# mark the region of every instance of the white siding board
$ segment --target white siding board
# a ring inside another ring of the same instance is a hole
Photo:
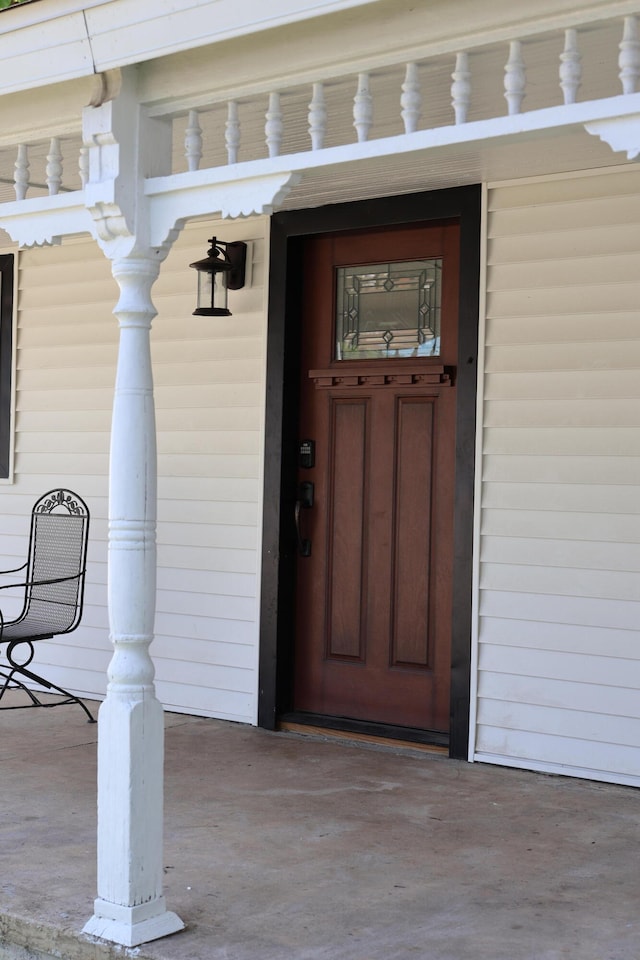
[[[610,256],[604,268],[601,256],[594,251],[592,256],[584,255],[578,258],[565,257],[529,261],[525,260],[504,264],[494,264],[491,273],[491,286],[488,292],[530,291],[532,287],[541,286],[552,293],[560,288],[578,293],[575,303],[590,304],[593,288],[598,287],[607,291],[612,283],[632,284],[640,268],[640,253],[637,249],[633,252],[620,252],[615,256]],[[603,286],[603,275],[607,282]]]
[[[161,528],[158,532],[158,543],[190,547],[229,547],[245,550],[255,550],[257,546],[257,532],[255,526],[228,524],[162,522]]]
[[[163,431],[158,440],[158,454],[176,454],[180,455],[199,454],[206,450],[208,454],[228,454],[242,456],[255,454],[259,438],[258,431],[246,429],[226,430],[197,430],[195,423],[185,425],[185,429],[178,431]]]
[[[228,547],[218,548],[191,547],[182,545],[177,546],[164,544],[160,541],[158,545],[158,561],[167,566],[189,568],[194,565],[213,571],[243,573],[255,573],[257,569],[257,558],[255,550],[232,549]]]
[[[589,513],[531,510],[485,509],[483,513],[483,531],[491,535],[553,539],[571,539],[575,541],[626,542],[636,544],[640,553],[640,516],[636,514],[631,516],[611,513]]]
[[[576,598],[583,597],[607,599],[619,599],[640,602],[640,578],[638,572],[616,571],[598,569],[586,570],[561,566],[553,551],[549,551],[549,564],[533,566],[529,563],[491,563],[485,560],[482,567],[481,589],[502,591],[521,590],[526,580],[526,591],[537,594],[551,593]]]
[[[189,703],[189,714],[209,717],[213,716],[223,719],[244,722],[254,708],[254,695],[250,693],[241,693],[220,688],[216,689],[210,687],[176,683],[158,673],[156,677],[157,694],[166,709],[177,712],[184,712],[183,703]]]
[[[527,584],[523,584],[520,592],[483,589],[480,599],[480,615],[494,617],[503,616],[515,620],[530,620],[540,623],[562,623],[632,630],[637,629],[640,611],[637,602],[583,597],[577,598],[554,595],[531,594],[524,592]]]
[[[544,705],[561,709],[574,709],[601,715],[618,717],[623,720],[630,718],[640,718],[640,703],[636,690],[629,688],[617,688],[613,699],[611,689],[596,682],[585,683],[546,677],[526,677],[493,672],[481,673],[479,688],[480,700],[490,699],[499,700],[512,704],[515,712],[520,704]]]
[[[551,351],[547,344],[489,346],[486,352],[486,369],[490,372],[515,372],[593,370],[636,370],[640,364],[640,347],[637,340],[609,341],[606,351],[600,341],[589,343],[558,343]],[[625,309],[640,302],[640,285],[634,286]],[[531,300],[538,299],[535,309],[543,312],[546,308],[543,302],[545,295],[541,294],[539,299],[532,295]],[[522,303],[518,294],[512,294],[512,300]],[[604,301],[601,307],[603,313],[608,308]],[[554,308],[558,308],[558,302],[554,297]],[[535,305],[531,302],[527,306]]]
[[[507,756],[514,759],[537,760],[541,754],[549,765],[556,764],[564,766],[568,773],[581,770],[596,771],[601,774],[610,772],[612,768],[620,775],[633,776],[637,777],[640,769],[640,748],[608,743],[604,744],[568,737],[548,735],[541,732],[516,731],[493,727],[482,726],[482,735],[478,741],[478,752]]]
[[[483,492],[483,502],[486,507],[533,510],[552,508],[559,511],[596,512],[609,513],[640,514],[640,501],[634,488],[620,484],[601,484],[597,487],[592,485],[524,483],[516,485],[500,482],[486,482]]]
[[[530,207],[535,204],[555,204],[570,205],[582,201],[591,201],[604,198],[607,203],[614,197],[636,197],[638,192],[636,171],[620,169],[614,178],[607,174],[602,175],[589,173],[583,176],[578,173],[549,179],[515,182],[509,185],[508,189],[498,189],[493,191],[491,199],[491,211],[495,211],[520,208],[528,213]],[[564,216],[558,223],[566,222]]]
[[[183,409],[198,410],[214,407],[225,409],[230,406],[251,407],[254,411],[259,409],[262,397],[262,384],[241,382],[194,384],[188,381],[190,389],[186,390],[184,385],[179,386],[163,384],[162,390],[158,391],[156,398],[156,411]]]
[[[545,204],[541,198],[531,199],[529,204],[510,209],[490,209],[488,217],[488,234],[491,239],[497,236],[506,237],[517,237],[535,234],[545,235],[547,231],[557,231],[560,227],[568,235],[590,228],[606,230],[607,226],[616,227],[620,224],[637,224],[640,217],[640,196],[635,192],[627,195],[583,198],[572,203],[552,202]],[[491,191],[491,205],[496,191]]]
[[[208,570],[196,570],[192,568],[169,568],[159,567],[157,579],[159,589],[158,602],[159,608],[163,603],[161,595],[163,591],[175,591],[179,590],[188,597],[192,594],[208,593],[221,598],[223,602],[226,597],[256,597],[257,585],[256,575],[233,572],[224,572]]]
[[[579,232],[563,230],[557,223],[545,232],[545,243],[543,248],[537,234],[521,235],[514,237],[494,237],[488,241],[488,251],[491,261],[506,264],[527,260],[529,262],[544,262],[549,258],[563,259],[580,255],[592,256],[600,249],[599,272],[606,272],[608,266],[618,253],[625,253],[637,250],[637,223],[616,224],[614,229],[608,230],[606,250],[601,249],[601,226],[585,228]]]
[[[486,400],[485,405],[485,427],[516,427],[520,428],[537,427],[636,427],[640,426],[640,403],[632,404],[618,397],[605,399],[568,399],[561,405],[554,401],[545,399],[531,400]]]
[[[640,781],[640,351],[638,316],[640,263],[640,170],[629,169],[500,185],[488,190],[485,367],[483,389],[480,499],[477,711],[474,754],[480,759],[628,783]]]
[[[640,718],[627,718],[624,729],[620,729],[619,718],[605,715],[596,715],[589,711],[568,710],[564,708],[552,708],[535,705],[519,705],[517,711],[504,701],[484,699],[477,719],[483,726],[514,730],[528,730],[535,729],[541,733],[558,736],[557,730],[562,730],[565,737],[583,741],[607,744],[620,744],[638,749],[640,741]]]
[[[163,503],[163,517],[165,527],[173,521],[188,524],[217,524],[250,526],[255,528],[258,521],[258,505],[254,502],[209,501],[205,502],[199,501],[171,500],[165,499]]]
[[[636,457],[570,456],[555,457],[547,456],[503,456],[495,454],[483,460],[483,479],[513,482],[522,482],[533,481],[553,485],[557,483],[592,484],[601,484],[607,486],[614,484],[631,484],[637,490],[640,465]]]
[[[558,623],[542,625],[534,621],[513,620],[484,616],[480,628],[480,641],[497,645],[503,644],[514,647],[528,647],[539,650],[549,650],[596,656],[617,657],[625,659],[635,659],[640,649],[640,630],[606,629],[602,627]]]
[[[491,376],[487,378],[486,399],[536,399],[625,398],[639,399],[640,395],[640,386],[636,370],[618,370],[610,371],[589,369],[584,371],[527,371],[509,372],[491,371]]]
[[[635,542],[621,543],[607,541],[606,546],[607,571],[603,571],[603,550],[600,542],[576,540],[543,539],[530,537],[522,537],[485,535],[483,539],[481,553],[482,564],[525,564],[529,567],[541,566],[555,568],[570,568],[600,572],[621,571],[632,571],[634,575],[640,572],[640,550]],[[528,504],[522,510],[532,509]],[[521,577],[524,571],[519,571]]]
[[[584,652],[570,653],[494,644],[483,642],[480,652],[479,666],[482,671],[519,675],[531,678],[545,678],[571,680],[577,683],[597,684],[606,687],[637,689],[640,684],[640,658],[628,659],[586,655]]]
[[[265,269],[267,220],[225,223],[224,239],[248,239],[254,261],[251,286],[230,295],[233,318],[193,318],[195,280],[188,264],[202,256],[217,225],[201,223],[187,226],[164,265],[152,295],[158,312],[151,328],[159,450],[158,558],[156,638],[152,647],[161,699],[173,710],[256,722],[259,565],[262,471],[265,346]],[[30,510],[37,496],[63,482],[88,500],[92,515],[85,611],[81,627],[70,637],[40,645],[37,656],[53,679],[84,695],[104,696],[111,646],[108,640],[107,591],[107,484],[111,413],[117,354],[118,326],[112,312],[119,293],[108,263],[92,240],[74,239],[57,247],[20,252],[19,269],[15,485],[6,489],[0,521],[0,551],[20,563],[26,551]]]
[[[199,657],[189,663],[189,668],[196,684],[200,679],[200,674],[193,671],[194,662],[199,664],[208,660],[206,652],[208,642],[212,641],[228,644],[229,649],[234,644],[253,647],[254,626],[252,620],[235,620],[227,618],[204,618],[190,617],[180,614],[165,614],[159,613],[156,624],[156,633],[158,637],[170,638],[175,645],[179,645],[183,639],[192,639],[197,642],[200,648]]]
[[[183,387],[185,383],[208,384],[213,380],[220,385],[227,382],[235,384],[256,383],[262,383],[262,361],[243,358],[231,365],[226,358],[203,362],[196,360],[190,362],[176,363],[158,363],[154,365],[154,379],[157,388],[179,384]]]
[[[165,454],[159,454],[159,467],[166,476],[189,477],[207,477],[211,476],[241,478],[258,478],[260,473],[260,453],[256,450],[255,456],[239,455],[230,456],[201,454],[192,456]]]
[[[486,327],[485,341],[487,345],[495,344],[546,343],[552,350],[559,343],[585,339],[592,343],[607,342],[611,340],[629,340],[635,338],[637,331],[637,313],[633,312],[616,311],[608,313],[605,322],[599,313],[575,313],[569,316],[548,315],[536,317],[535,322],[512,317],[493,317]]]
[[[192,477],[185,480],[162,475],[159,479],[159,489],[162,499],[181,500],[188,494],[194,500],[204,499],[206,494],[212,502],[250,502],[257,503],[260,493],[258,480],[249,478],[210,478]]]

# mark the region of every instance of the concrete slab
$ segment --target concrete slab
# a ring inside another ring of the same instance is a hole
[[[109,960],[122,956],[151,960],[467,960],[636,960],[640,957],[640,885],[637,856],[640,803],[635,789],[459,762],[414,751],[363,746],[288,733],[274,734],[235,724],[168,714],[166,742],[165,873],[167,905],[187,923],[185,932],[131,950],[89,940],[78,933],[91,912],[95,886],[95,728],[85,723],[77,706],[53,710],[0,712],[0,838],[3,850],[0,883],[0,959],[23,960],[56,956],[71,960]]]

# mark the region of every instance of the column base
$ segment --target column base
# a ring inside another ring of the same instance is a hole
[[[94,915],[85,925],[82,932],[86,934],[126,946],[131,947],[170,935],[184,929],[184,924],[176,914],[165,909],[164,896],[147,903],[130,907],[108,902],[97,898],[94,903]]]

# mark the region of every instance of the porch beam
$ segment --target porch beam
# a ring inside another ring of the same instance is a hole
[[[215,184],[208,206],[215,205],[218,211],[224,210],[223,199],[230,190],[228,207],[233,211],[233,196],[246,196],[255,190],[259,193],[259,184],[275,183],[278,175],[283,177],[283,190],[289,190],[300,176],[328,167],[337,167],[377,158],[424,153],[437,148],[459,145],[479,145],[510,138],[528,138],[537,134],[545,135],[550,131],[593,126],[598,122],[632,118],[640,114],[640,92],[585,102],[564,104],[542,109],[484,120],[455,124],[317,150],[313,150],[210,168],[173,174],[169,176],[148,178],[144,185],[145,195],[152,200],[162,197],[198,195]]]

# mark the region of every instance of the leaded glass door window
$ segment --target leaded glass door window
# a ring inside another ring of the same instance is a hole
[[[442,258],[341,267],[337,268],[336,329],[335,360],[408,358],[440,356],[441,290]]]

